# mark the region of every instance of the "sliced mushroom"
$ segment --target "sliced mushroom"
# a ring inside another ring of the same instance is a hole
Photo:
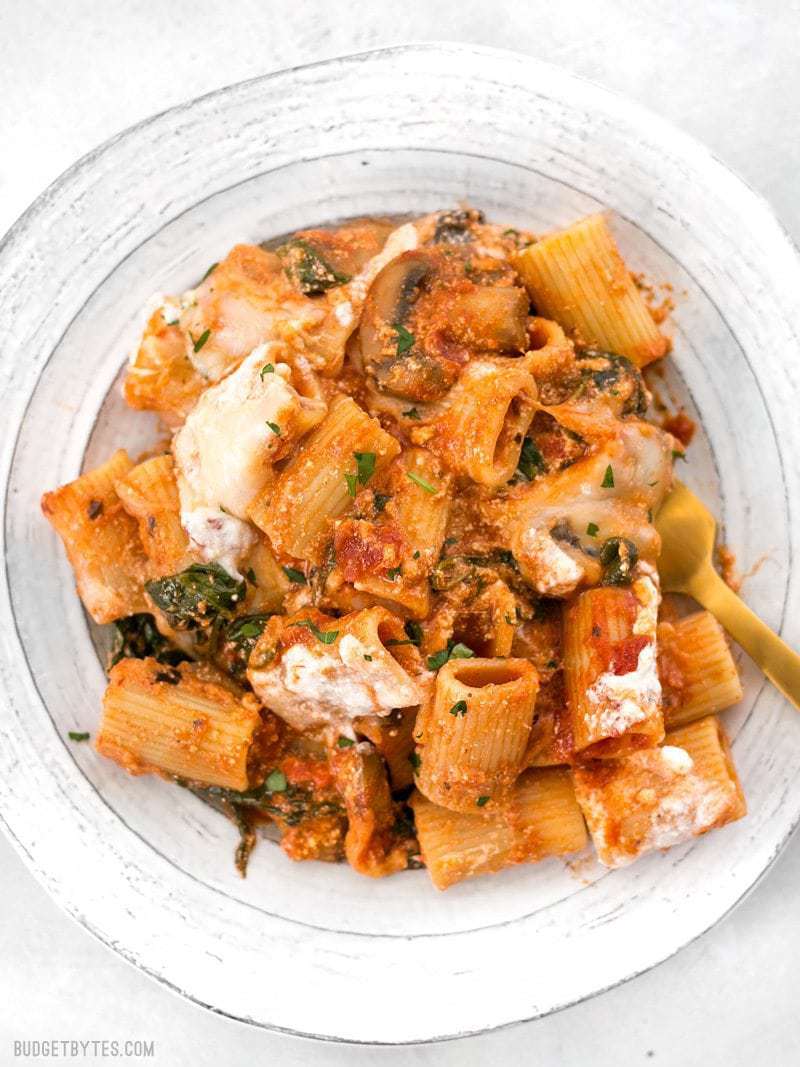
[[[360,341],[365,370],[373,377],[381,391],[421,402],[439,400],[457,380],[461,368],[480,352],[520,352],[525,348],[528,301],[525,292],[513,284],[481,285],[471,280],[465,268],[469,265],[468,246],[459,250],[429,247],[409,251],[390,262],[375,278],[367,297],[361,322]]]

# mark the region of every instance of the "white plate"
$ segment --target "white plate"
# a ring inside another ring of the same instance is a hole
[[[747,585],[747,601],[772,625],[800,644],[797,565],[800,433],[797,404],[800,271],[790,244],[763,202],[696,143],[625,101],[530,58],[474,48],[440,45],[403,47],[301,67],[223,90],[139,124],[79,162],[39,199],[9,234],[0,253],[0,333],[4,382],[2,466],[7,493],[0,671],[0,808],[6,827],[39,878],[63,906],[98,937],[162,982],[216,1011],[266,1027],[338,1040],[400,1042],[442,1039],[540,1016],[641,973],[701,934],[736,904],[774,860],[800,814],[800,718],[745,664],[746,700],[726,717],[752,814],[694,844],[607,874],[587,860],[572,870],[555,861],[473,881],[439,895],[421,871],[373,882],[343,867],[291,863],[269,841],[259,844],[246,882],[234,874],[232,827],[190,795],[151,778],[135,781],[66,736],[68,729],[96,729],[104,675],[60,545],[38,512],[38,496],[120,446],[149,440],[151,421],[124,411],[115,383],[150,294],[189,286],[237,240],[256,240],[314,222],[366,212],[424,211],[466,198],[498,220],[546,229],[605,205],[615,210],[618,238],[635,268],[675,285],[675,352],[667,382],[703,425],[686,476],[718,512],[745,568],[767,556]]]

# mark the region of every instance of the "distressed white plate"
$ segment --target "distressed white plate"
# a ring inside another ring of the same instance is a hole
[[[7,490],[1,617],[0,809],[8,832],[52,895],[90,931],[158,980],[211,1009],[265,1027],[332,1039],[389,1043],[442,1039],[540,1016],[636,975],[678,950],[725,915],[769,867],[800,815],[800,720],[746,663],[746,699],[727,719],[751,811],[746,820],[688,846],[606,874],[587,860],[572,871],[555,861],[473,881],[438,895],[422,871],[373,882],[341,866],[290,863],[270,841],[259,844],[246,882],[233,872],[233,827],[189,795],[156,780],[134,780],[65,736],[70,729],[96,729],[104,676],[60,546],[38,512],[39,495],[101,459],[114,447],[149,442],[154,424],[123,409],[116,383],[151,292],[188,287],[237,240],[258,240],[307,224],[365,212],[425,211],[466,199],[497,219],[544,230],[606,205],[615,211],[618,237],[632,265],[676,287],[675,352],[667,382],[703,426],[685,475],[716,510],[744,568],[767,556],[746,587],[749,604],[791,641],[800,645],[798,602],[799,373],[800,271],[793,250],[766,205],[695,142],[624,100],[535,60],[476,48],[440,45],[403,47],[315,64],[231,87],[156,117],[121,135],[75,165],[38,200],[8,235],[0,253],[0,370],[3,376],[2,471]]]

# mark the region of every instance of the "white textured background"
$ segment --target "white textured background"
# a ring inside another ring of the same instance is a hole
[[[676,3],[664,0],[401,0],[298,0],[279,4],[272,0],[0,0],[0,233],[68,165],[111,135],[148,115],[223,85],[297,63],[401,41],[447,39],[512,48],[556,63],[637,99],[698,137],[770,200],[790,232],[800,243],[800,146],[797,118],[800,101],[800,2],[713,0]],[[792,1065],[800,1063],[800,844],[797,838],[750,898],[723,924],[661,967],[622,987],[540,1022],[447,1045],[394,1050],[322,1045],[251,1030],[180,1000],[125,964],[62,914],[36,884],[5,840],[0,838],[0,1065],[36,1061],[14,1059],[14,1039],[154,1039],[156,1059],[135,1061],[175,1067],[250,1067],[257,1062],[284,1065],[433,1065],[468,1067],[488,1063],[609,1067]]]

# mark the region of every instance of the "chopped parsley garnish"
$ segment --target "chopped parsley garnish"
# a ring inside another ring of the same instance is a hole
[[[420,420],[421,416],[416,406],[402,412],[403,417],[415,420]]]
[[[282,569],[289,580],[295,584],[306,585],[307,581],[304,573],[299,570],[289,566],[283,566]]]
[[[467,705],[466,700],[463,699],[458,701],[450,708],[449,713],[455,717],[467,715]]]
[[[402,564],[387,571],[387,578],[390,580],[394,580],[398,578],[402,573]]]
[[[488,796],[481,796],[477,798],[476,803],[478,807],[482,807],[486,805],[491,798]]]
[[[421,765],[421,758],[416,752],[412,752],[409,756],[408,759],[415,773],[418,771]]]
[[[613,467],[609,464],[606,469],[601,484],[601,488],[615,488]]]
[[[462,643],[454,643],[450,641],[445,649],[440,650],[427,658],[427,666],[429,670],[434,671],[440,669],[449,659],[471,658],[475,656],[474,651]]]
[[[68,734],[69,739],[75,742],[84,742],[90,738],[90,732],[85,732],[69,731]]]
[[[322,631],[310,620],[306,619],[295,622],[292,625],[305,627],[309,629],[316,638],[324,644],[328,645],[333,643],[337,638],[339,634],[339,630]]]
[[[587,535],[595,537],[599,531],[599,527],[595,522],[590,522],[587,526],[586,531]]]
[[[217,262],[213,262],[209,267],[203,276],[199,284],[202,284],[214,271],[219,264]]]
[[[265,375],[269,373],[274,373],[274,365],[271,363],[267,363],[261,368],[260,373],[260,377],[263,382],[263,380]]]
[[[252,567],[249,567],[245,573],[245,576],[248,582],[255,587],[258,585],[256,573]]]
[[[504,619],[507,624],[512,626],[516,624],[516,618],[512,616],[508,611],[504,615]]]
[[[672,450],[672,455],[673,461],[678,460],[685,460],[685,452],[676,450]]]
[[[199,337],[195,339],[190,331],[190,335],[193,345],[193,351],[196,353],[200,351],[209,339],[211,330],[207,329],[201,333]]]
[[[373,452],[355,452],[353,453],[357,466],[357,475],[358,481],[361,485],[365,485],[373,475],[375,469],[376,459],[376,454]]]
[[[390,494],[385,494],[377,492],[373,492],[373,507],[376,514],[379,514],[383,512],[387,504],[391,498]]]
[[[436,493],[437,489],[424,479],[413,472],[409,471],[407,473],[407,477],[427,493],[432,494]]]
[[[423,634],[421,626],[417,621],[410,620],[405,623],[405,631],[412,643],[418,646],[422,640]]]
[[[412,558],[416,560],[420,558],[421,554],[419,550],[417,550],[413,553]]]
[[[355,743],[353,739],[343,736],[339,736],[337,743],[337,748],[348,748],[353,747]]]
[[[414,335],[409,332],[403,325],[398,323],[393,325],[396,336],[396,349],[397,355],[401,355],[410,350],[415,341]]]
[[[550,659],[546,665],[547,669],[556,669],[557,665],[557,661],[553,659]]]
[[[372,662],[373,660],[373,656],[369,654],[363,654],[363,659],[368,662]]]
[[[267,776],[265,784],[268,791],[273,793],[286,791],[288,784],[285,774],[279,770],[274,770]]]
[[[279,425],[273,422],[267,421],[266,420],[266,424],[273,434],[277,436],[281,436],[281,429]]]
[[[356,497],[358,479],[356,474],[345,472],[344,477],[347,486],[348,494],[352,497]]]
[[[525,437],[523,441],[517,468],[517,470],[526,480],[530,481],[534,479],[536,475],[544,473],[546,468],[544,458],[533,440],[529,437]]]

